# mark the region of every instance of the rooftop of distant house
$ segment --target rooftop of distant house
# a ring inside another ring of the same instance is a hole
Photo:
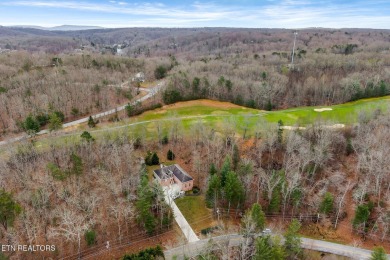
[[[175,165],[165,166],[163,166],[158,169],[154,170],[155,174],[161,179],[165,179],[167,175],[167,174],[171,172],[174,176],[183,183],[186,182],[193,180],[193,178],[184,170],[177,164],[173,164]]]

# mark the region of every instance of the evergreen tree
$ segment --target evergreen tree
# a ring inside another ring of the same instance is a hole
[[[348,156],[354,152],[354,150],[352,144],[351,139],[349,136],[346,141],[347,141],[346,150],[346,155]]]
[[[47,165],[47,168],[51,173],[54,179],[59,180],[65,180],[68,175],[68,173],[62,170],[61,170],[59,166],[53,163],[49,162]]]
[[[270,260],[274,259],[273,256],[273,251],[270,236],[261,236],[256,239],[256,241],[255,248],[256,252],[254,257],[252,258],[255,260]]]
[[[88,126],[91,128],[94,128],[96,125],[96,123],[92,117],[93,116],[89,116],[88,122]]]
[[[224,193],[225,197],[228,202],[228,207],[230,211],[230,208],[231,204],[235,204],[238,205],[238,203],[242,202],[244,198],[244,188],[240,180],[234,171],[229,171],[226,176],[226,179],[224,189]]]
[[[262,210],[261,205],[257,204],[259,203],[254,203],[250,211],[250,214],[252,218],[256,225],[256,231],[259,232],[263,231],[264,229],[266,220],[264,212]]]
[[[220,196],[221,190],[221,184],[220,179],[218,175],[214,174],[213,176],[212,174],[209,180],[208,187],[206,194],[206,203],[208,207],[217,207],[218,203],[218,200]]]
[[[264,70],[261,75],[262,79],[265,80],[266,80],[267,76],[267,74]]]
[[[157,80],[161,79],[165,77],[167,73],[167,68],[165,66],[161,65],[160,65],[155,69],[154,73],[155,77]]]
[[[167,159],[172,161],[173,160],[175,159],[175,155],[172,151],[172,150],[169,149],[167,153]]]
[[[236,144],[234,144],[233,149],[233,154],[232,158],[233,170],[237,170],[238,165],[240,161],[240,155],[238,147]]]
[[[277,187],[276,187],[272,193],[272,196],[270,202],[269,200],[268,210],[270,213],[274,213],[279,211],[281,203],[281,184],[279,183]]]
[[[287,255],[283,245],[282,246],[281,238],[278,236],[274,237],[272,237],[272,260],[285,260]]]
[[[159,158],[156,152],[154,152],[151,158],[151,161],[152,165],[159,165]]]
[[[286,258],[286,254],[284,249],[282,245],[280,237],[261,236],[256,239],[255,250],[255,254],[253,258],[253,259],[258,260],[283,260]]]
[[[49,126],[48,126],[50,131],[54,131],[60,129],[62,126],[62,122],[60,117],[59,117],[58,113],[54,112],[49,116]]]
[[[4,190],[0,188],[0,222],[7,231],[8,226],[12,226],[15,219],[21,212],[21,206],[13,200],[12,195]]]
[[[279,120],[278,123],[278,143],[281,144],[282,144],[283,140],[283,127],[284,125],[282,120]]]
[[[83,163],[81,157],[74,153],[72,153],[71,156],[71,160],[73,165],[71,171],[73,174],[80,175],[83,173]]]
[[[167,135],[164,135],[164,136],[161,141],[161,144],[165,144],[164,145],[169,143],[169,140]]]
[[[259,260],[269,260],[273,259],[272,244],[271,246],[270,236],[260,236],[256,241],[255,248],[256,252],[254,258],[252,259]]]
[[[285,241],[284,245],[286,252],[290,257],[294,258],[301,254],[302,251],[301,246],[301,240],[299,236],[298,232],[301,226],[301,225],[297,219],[293,219],[288,228],[284,236],[285,237]]]
[[[367,222],[370,215],[370,211],[368,205],[363,204],[365,205],[360,205],[356,208],[355,215],[353,222],[353,226],[356,228],[357,226],[361,224],[365,224]]]
[[[128,117],[132,116],[133,114],[134,116],[134,110],[135,112],[134,106],[129,103],[129,104],[125,106],[125,110]]]
[[[145,167],[141,170],[140,179],[140,184],[137,191],[138,199],[135,204],[138,213],[137,218],[138,223],[142,224],[148,233],[148,234],[152,234],[156,226],[156,220],[154,216],[151,211],[152,204],[153,198],[153,193],[150,187],[147,173]]]
[[[334,197],[333,196],[331,193],[327,192],[325,195],[323,200],[320,206],[320,212],[326,214],[328,214],[332,212],[333,208]]]
[[[273,105],[270,99],[269,99],[266,105],[265,110],[270,111],[273,109]]]
[[[383,247],[375,247],[371,255],[370,260],[387,260],[388,258],[385,251]]]
[[[85,131],[81,134],[80,138],[81,136],[82,140],[84,140],[88,142],[91,142],[95,140],[89,132]]]
[[[211,176],[216,174],[218,171],[214,163],[213,162],[210,166],[209,173]]]
[[[225,185],[227,175],[230,170],[231,172],[231,166],[230,159],[228,156],[226,157],[221,169],[221,186],[224,187]]]
[[[153,154],[149,151],[148,151],[146,156],[145,159],[145,164],[149,166],[153,165],[152,160],[152,158]]]
[[[38,131],[39,133],[40,127],[39,122],[31,115],[29,115],[25,120],[23,123],[23,127],[26,132],[30,135],[35,135]]]
[[[47,124],[49,120],[49,116],[46,114],[41,113],[36,116],[36,120],[37,120],[40,126],[43,126]]]
[[[93,230],[89,230],[85,232],[85,239],[86,241],[88,246],[92,246],[92,245],[96,244],[96,232]]]
[[[54,114],[56,114],[56,116],[60,119],[61,123],[64,122],[65,118],[65,116],[63,112],[59,111],[54,111]]]

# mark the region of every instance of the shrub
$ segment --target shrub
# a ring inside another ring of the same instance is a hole
[[[95,140],[89,132],[85,131],[81,134],[81,135],[80,137],[84,140],[88,142],[91,142]]]
[[[89,246],[96,244],[96,232],[93,230],[89,230],[85,232],[85,239],[87,243],[88,247]]]
[[[192,192],[194,195],[195,193],[195,195],[200,193],[200,189],[199,188],[195,186],[196,187],[193,187]]]
[[[180,92],[177,90],[171,89],[173,90],[167,90],[163,92],[163,100],[165,104],[170,104],[178,102],[183,100],[183,98]]]
[[[154,74],[156,79],[160,79],[165,78],[165,77],[167,73],[167,68],[165,66],[161,65],[160,65],[155,69]]]
[[[139,252],[134,254],[128,255],[127,254],[122,257],[122,260],[132,260],[139,259],[137,260],[148,259],[165,259],[164,256],[164,254],[161,246],[159,245],[155,246],[157,247],[145,249]]]
[[[371,255],[371,260],[384,260],[388,259],[386,253],[386,252],[383,247],[375,247]]]
[[[2,93],[6,93],[8,90],[6,88],[2,87],[0,87],[0,95]]]
[[[214,230],[218,230],[220,228],[217,226],[212,227],[206,228],[201,230],[201,234],[204,235],[206,235],[214,231]]]
[[[66,172],[62,171],[59,167],[59,166],[51,162],[47,164],[47,168],[51,173],[54,179],[61,180],[61,181],[66,179],[67,175]]]
[[[145,164],[149,166],[154,165],[158,165],[159,163],[159,158],[156,152],[152,153],[149,150],[145,158]]]
[[[36,117],[36,119],[38,122],[40,126],[42,126],[46,125],[49,121],[49,116],[46,114],[38,114]]]

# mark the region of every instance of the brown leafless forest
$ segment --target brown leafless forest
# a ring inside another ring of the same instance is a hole
[[[200,123],[194,126],[192,131],[202,130],[196,139],[189,139],[180,132],[170,137],[167,144],[126,133],[107,135],[93,142],[69,142],[64,146],[52,145],[48,150],[42,151],[31,142],[22,143],[10,151],[10,157],[0,161],[1,185],[23,209],[12,224],[3,221],[1,228],[2,241],[7,244],[56,244],[57,252],[47,255],[59,257],[88,248],[84,236],[86,231],[93,230],[97,235],[97,242],[101,244],[108,240],[114,241],[137,231],[141,234],[147,226],[137,221],[141,213],[136,208],[144,195],[140,190],[142,161],[147,151],[155,149],[163,162],[167,150],[172,149],[177,156],[176,160],[195,177],[197,185],[207,194],[210,178],[209,173],[212,163],[221,173],[226,165],[226,160],[230,160],[230,166],[236,173],[245,193],[240,201],[233,200],[232,208],[246,208],[256,202],[261,204],[265,212],[284,216],[319,213],[326,193],[332,194],[331,209],[323,215],[320,225],[323,229],[337,228],[343,230],[340,236],[351,243],[360,239],[387,245],[390,224],[388,207],[390,180],[389,160],[387,155],[390,151],[386,141],[390,139],[389,115],[377,113],[373,118],[362,120],[359,126],[342,130],[323,129],[319,124],[302,131],[286,131],[281,134],[276,125],[267,125],[260,134],[260,138],[243,139],[237,137],[233,143],[226,141],[227,136],[214,134],[212,129]],[[161,196],[156,188],[152,206],[157,212],[157,228],[163,223],[165,208]],[[364,222],[356,222],[357,208],[368,206],[369,214]],[[212,203],[226,209],[230,206],[230,200],[223,194]]]

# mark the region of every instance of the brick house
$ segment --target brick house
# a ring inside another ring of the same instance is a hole
[[[168,186],[174,184],[176,184],[180,187],[181,191],[187,191],[192,190],[193,186],[193,178],[184,170],[177,164],[173,164],[175,165],[166,166],[162,165],[159,169],[154,170],[154,177],[159,181],[160,185],[164,186]]]

